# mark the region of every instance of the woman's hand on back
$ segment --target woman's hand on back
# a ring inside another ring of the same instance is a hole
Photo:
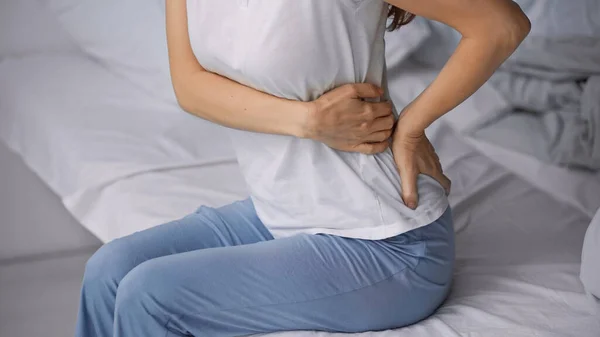
[[[402,116],[399,120],[393,136],[392,149],[393,154],[401,180],[402,194],[402,198],[406,206],[412,209],[416,208],[418,204],[417,179],[419,174],[427,175],[438,181],[445,190],[447,195],[450,193],[451,185],[451,181],[443,172],[442,166],[434,148],[425,134],[424,130],[417,128],[407,119]]]
[[[383,96],[383,91],[378,87],[371,84],[359,83],[344,85],[330,91],[320,97],[316,100],[309,103],[309,115],[306,127],[306,138],[317,140],[337,150],[370,154],[382,152],[391,144],[389,142],[395,123],[391,102],[369,102],[364,99],[375,99]]]

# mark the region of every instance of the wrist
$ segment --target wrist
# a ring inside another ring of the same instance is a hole
[[[314,124],[315,107],[313,102],[294,101],[290,101],[291,105],[291,110],[293,112],[289,115],[294,116],[291,122],[290,131],[290,135],[300,138],[312,139],[315,132],[314,129],[315,122]]]
[[[419,136],[423,134],[428,125],[419,114],[415,113],[414,110],[409,110],[405,109],[400,115],[396,123],[395,132],[396,136],[401,136],[399,137],[408,136]]]

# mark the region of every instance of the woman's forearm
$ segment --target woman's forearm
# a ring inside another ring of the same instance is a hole
[[[520,43],[521,39],[508,41],[498,40],[487,38],[463,38],[452,56],[437,77],[425,91],[403,110],[403,123],[410,121],[411,127],[419,130],[423,130],[440,117],[460,104],[478,90],[491,76],[494,72],[512,53]]]
[[[183,109],[197,116],[227,127],[257,132],[290,135],[302,137],[308,114],[308,106],[302,102],[286,100],[269,95],[245,86],[223,77],[205,70],[195,57],[191,46],[188,26],[186,1],[174,0],[169,0],[165,2],[166,12],[167,37],[171,76],[174,90],[179,103]]]
[[[422,131],[437,119],[457,106],[477,91],[491,76],[498,67],[513,53],[530,31],[530,22],[517,5],[511,1],[501,0],[484,0],[475,2],[463,0],[428,0],[423,2],[409,3],[417,10],[422,10],[436,19],[453,25],[463,36],[457,48],[437,77],[416,99],[403,110],[401,118],[400,126]],[[395,0],[399,3],[404,3],[404,0]],[[428,6],[433,8],[418,8]]]
[[[184,110],[199,117],[227,127],[264,133],[287,135],[303,137],[308,116],[308,106],[302,102],[279,98],[245,86],[221,76],[205,70],[199,70],[192,73],[174,75],[173,83],[179,103]]]

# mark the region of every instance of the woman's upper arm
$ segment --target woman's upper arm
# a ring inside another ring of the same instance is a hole
[[[166,14],[167,36],[169,59],[171,71],[171,76],[177,92],[177,83],[182,77],[198,71],[204,70],[196,58],[191,47],[188,29],[187,10],[187,5],[186,0],[166,0]]]
[[[498,36],[513,38],[519,43],[526,36],[530,29],[530,22],[517,4],[510,0],[389,0],[385,0],[390,4],[396,6],[416,15],[444,23],[456,29],[465,37],[471,37],[483,34],[493,37]]]

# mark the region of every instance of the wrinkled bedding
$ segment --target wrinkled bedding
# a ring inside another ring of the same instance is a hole
[[[17,56],[0,61],[0,136],[61,198],[67,208],[79,222],[105,242],[185,215],[200,205],[219,206],[247,196],[245,185],[222,129],[190,117],[171,104],[133,85],[135,80],[124,75],[114,76],[102,65],[77,52],[69,51],[65,54]],[[600,333],[600,316],[585,293],[579,277],[583,238],[591,217],[600,206],[600,174],[546,164],[536,156],[485,140],[470,130],[482,130],[486,120],[497,120],[514,107],[495,85],[488,83],[474,96],[430,128],[428,132],[453,183],[450,201],[454,212],[457,237],[457,262],[452,293],[444,305],[431,317],[415,325],[400,329],[356,334],[361,337],[570,337],[598,337]],[[414,64],[391,64],[390,89],[396,105],[408,104],[436,75],[436,68],[420,68]],[[445,27],[441,25],[426,26],[421,21],[419,36],[408,45],[412,51],[394,53],[391,63],[401,63],[415,49],[436,43],[430,38]],[[272,334],[268,337],[340,337],[346,335],[317,332],[296,331]],[[538,2],[530,0],[529,4],[545,17],[552,17],[540,4],[551,3],[560,9],[561,0]],[[562,27],[565,32],[575,31],[566,22]]]
[[[600,36],[587,38],[555,39],[536,37],[526,40],[519,50],[493,77],[491,82],[510,103],[511,107],[499,116],[492,116],[471,132],[474,137],[534,156],[544,162],[567,167],[600,170]]]
[[[92,74],[96,66],[71,57],[50,57],[51,62],[40,63],[40,58],[25,58],[0,65],[0,80],[11,85],[10,93],[19,88],[30,88],[4,97],[0,112],[0,136],[60,195],[66,207],[80,223],[105,241],[110,240],[184,216],[200,205],[219,206],[247,196],[244,181],[234,161],[226,160],[231,153],[224,144],[202,147],[202,140],[221,140],[222,130],[198,124],[172,132],[162,132],[150,135],[133,132],[148,128],[149,121],[140,121],[130,112],[142,109],[152,116],[171,121],[169,129],[181,122],[177,113],[162,106],[152,97],[143,95],[114,79],[96,82],[93,90],[80,88],[81,99],[76,102],[58,99],[63,89],[73,92],[73,85]],[[415,325],[401,329],[357,334],[366,337],[386,337],[475,336],[486,337],[555,336],[597,337],[600,330],[598,317],[579,280],[579,272],[583,237],[591,217],[586,210],[599,207],[597,189],[578,174],[561,171],[561,199],[539,187],[556,178],[540,166],[534,176],[515,174],[506,165],[522,162],[502,153],[479,149],[454,133],[456,126],[468,125],[472,117],[503,104],[491,87],[487,86],[448,118],[428,131],[448,174],[453,181],[452,204],[457,235],[457,263],[452,294],[435,315]],[[435,72],[413,68],[411,72],[391,82],[399,101],[408,100],[430,81]],[[106,141],[107,131],[102,128],[101,117],[112,120],[129,114],[129,119],[122,120],[109,136],[115,141],[110,162],[103,158],[112,143]],[[38,74],[49,72],[55,79],[51,97],[42,94],[48,90],[44,80],[33,81],[32,69]],[[271,334],[275,336],[343,336],[318,332],[297,331]],[[122,90],[96,102],[93,92],[110,93],[112,89],[100,87],[103,82]],[[135,151],[147,147],[164,149],[157,152]],[[152,106],[166,109],[164,114],[150,110]],[[129,97],[143,100],[138,107]],[[186,157],[198,159],[189,161],[173,160]],[[163,159],[169,164],[156,166]],[[99,113],[91,120],[89,113]],[[85,135],[76,130],[88,130]]]
[[[484,109],[477,118],[477,123],[470,123],[469,128],[459,128],[462,133],[489,144],[526,155],[543,163],[566,168],[600,171],[600,19],[600,3],[596,0],[565,1],[557,0],[535,1],[529,0],[517,0],[532,22],[532,30],[527,38],[488,83],[494,87],[505,102],[494,109]],[[417,25],[404,32],[391,33],[388,39],[393,49],[402,48],[403,33],[419,36],[423,39],[408,57],[412,62],[434,69],[441,69],[460,40],[460,34],[451,28],[440,23],[417,18]],[[391,64],[391,69],[396,71],[412,66],[409,62]]]
[[[453,192],[451,198],[457,235],[457,262],[452,293],[446,303],[431,317],[415,325],[401,329],[354,334],[361,337],[429,337],[433,336],[490,337],[596,337],[600,331],[600,323],[593,304],[586,295],[578,278],[583,236],[590,218],[573,206],[561,202],[499,166],[459,139],[443,124],[432,135],[447,172],[453,181]],[[81,216],[82,222],[104,236],[104,240],[109,240],[174,219],[207,200],[216,200],[225,202],[246,196],[239,173],[225,167],[214,167],[213,173],[193,167],[145,173],[121,180],[102,189],[89,211]],[[340,337],[346,335],[304,331],[293,331],[262,335],[277,337]]]

